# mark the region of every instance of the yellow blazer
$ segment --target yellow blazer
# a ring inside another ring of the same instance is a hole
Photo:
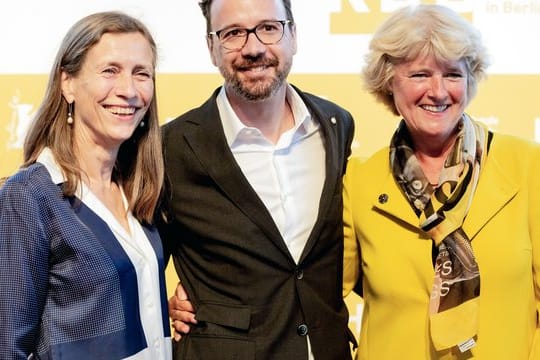
[[[540,146],[511,136],[495,134],[481,174],[472,205],[462,227],[470,238],[479,267],[481,282],[479,310],[479,328],[477,345],[466,356],[447,352],[436,353],[430,341],[428,307],[434,273],[432,262],[432,240],[419,229],[419,220],[394,180],[390,171],[388,148],[383,149],[364,162],[357,158],[350,159],[344,181],[344,217],[345,229],[344,295],[351,291],[360,278],[362,282],[364,305],[358,359],[380,360],[465,359],[500,360],[540,359],[540,332],[537,318],[540,305]]]

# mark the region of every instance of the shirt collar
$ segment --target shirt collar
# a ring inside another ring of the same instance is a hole
[[[40,153],[36,161],[42,164],[46,168],[49,173],[51,177],[53,182],[57,185],[64,183],[67,180],[61,168],[56,161],[53,154],[51,148],[45,147]],[[87,198],[86,195],[90,191],[84,182],[77,187],[76,194],[81,200],[85,200]],[[122,187],[120,185],[120,190],[122,194],[124,205],[127,209],[128,204]]]
[[[51,177],[53,182],[57,185],[63,183],[67,180],[66,179],[59,165],[58,165],[50,148],[45,147],[40,153],[36,161],[42,164],[46,168],[49,173]]]
[[[222,87],[216,99],[218,109],[224,130],[225,136],[229,147],[232,147],[239,143],[243,142],[240,138],[243,131],[247,130],[260,131],[252,127],[249,127],[242,123],[234,111],[226,95],[225,87]],[[295,124],[294,128],[289,131],[298,134],[300,137],[317,130],[319,126],[313,119],[307,107],[300,96],[289,83],[287,84],[286,97],[291,107]]]

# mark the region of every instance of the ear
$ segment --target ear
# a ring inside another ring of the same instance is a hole
[[[217,66],[216,55],[215,57],[214,50],[214,43],[212,37],[212,36],[207,35],[206,38],[207,45],[211,59],[213,65],[216,66]]]
[[[72,76],[67,73],[63,71],[61,75],[61,85],[62,93],[67,102],[70,103],[74,102],[73,78]]]
[[[393,94],[393,79],[394,78],[390,79],[386,85],[386,92],[389,94]]]
[[[292,47],[293,55],[296,55],[297,51],[297,39],[296,28],[296,24],[293,23],[290,27],[289,29],[291,34]]]

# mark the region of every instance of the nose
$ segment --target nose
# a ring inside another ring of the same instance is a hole
[[[430,94],[433,98],[440,99],[446,98],[448,94],[447,87],[446,89],[445,79],[443,76],[439,75],[434,75],[431,79]]]
[[[260,41],[256,35],[255,32],[251,32],[247,34],[246,42],[243,48],[241,49],[242,55],[247,56],[256,56],[261,54],[265,52],[267,47],[267,46]]]
[[[132,98],[136,96],[137,92],[135,82],[131,74],[125,73],[118,77],[116,87],[116,95],[127,98]]]

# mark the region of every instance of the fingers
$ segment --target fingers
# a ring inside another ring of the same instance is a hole
[[[181,300],[187,300],[188,297],[186,292],[181,282],[178,282],[177,287],[175,291],[175,295]]]
[[[193,307],[189,301],[179,301],[180,304],[183,304],[183,309],[190,309],[190,311],[180,310],[175,309],[169,310],[169,315],[172,321],[171,322],[173,329],[173,334],[174,340],[178,341],[191,330],[190,324],[197,324],[197,320],[195,319],[195,315],[193,311]]]
[[[193,306],[189,300],[179,300],[176,296],[172,296],[168,301],[169,315],[172,320],[177,320],[188,323],[196,324],[197,322],[195,319],[195,310]]]
[[[177,320],[173,320],[171,324],[172,324],[173,330],[173,337],[175,341],[179,341],[182,337],[184,335],[188,333],[190,329],[189,325],[187,325],[187,324]]]
[[[169,301],[169,310],[170,312],[179,311],[194,313],[195,311],[193,306],[189,300],[179,300],[174,295]]]
[[[190,324],[197,324],[197,320],[195,318],[195,311],[193,306],[189,300],[186,292],[181,283],[178,283],[175,293],[168,301],[169,315],[171,318],[171,324],[173,328],[173,336],[175,341],[179,341],[182,337],[190,331]]]
[[[183,309],[174,309],[168,313],[172,321],[177,321],[188,324],[197,324],[197,320],[195,318],[195,314],[191,311],[187,311]]]
[[[175,291],[175,294],[168,300],[169,314],[173,320],[178,320],[186,322],[196,323],[194,316],[195,311],[193,305],[188,299],[187,294],[181,283],[179,282]]]

